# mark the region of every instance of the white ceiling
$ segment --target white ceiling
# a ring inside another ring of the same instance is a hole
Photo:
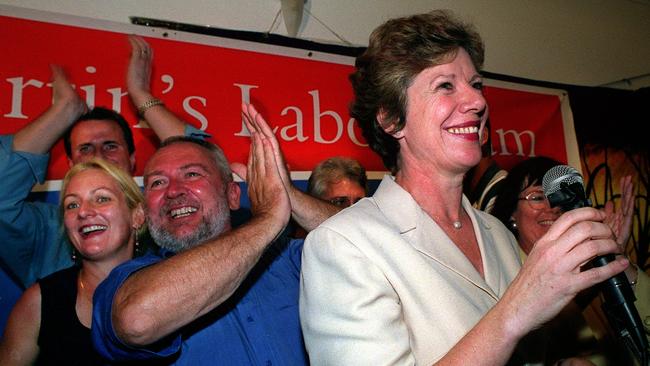
[[[474,23],[483,37],[487,48],[485,71],[538,80],[589,86],[607,85],[629,89],[650,86],[650,0],[398,0],[307,0],[305,5],[306,13],[297,37],[308,39],[343,44],[334,33],[355,46],[365,46],[371,30],[388,18],[422,12],[436,8],[451,9],[462,18]],[[128,16],[141,16],[223,28],[264,32],[269,30],[280,7],[279,0],[63,0],[0,0],[0,4],[5,4],[128,23]],[[282,22],[271,31],[278,34],[287,35]]]

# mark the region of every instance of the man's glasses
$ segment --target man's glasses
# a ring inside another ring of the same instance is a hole
[[[548,200],[542,191],[533,191],[522,197],[518,197],[519,200],[526,200],[531,208],[535,210],[540,210],[545,208],[550,207]]]
[[[342,196],[338,196],[328,200],[330,203],[340,207],[348,207],[357,202],[362,198],[354,198]]]

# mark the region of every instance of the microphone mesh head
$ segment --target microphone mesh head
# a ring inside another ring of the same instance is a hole
[[[558,165],[548,170],[545,174],[542,181],[542,185],[545,195],[548,196],[558,191],[561,187],[561,183],[566,183],[569,185],[577,182],[584,186],[583,179],[579,172],[571,166],[563,165]]]

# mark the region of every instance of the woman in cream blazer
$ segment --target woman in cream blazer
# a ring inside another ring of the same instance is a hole
[[[488,113],[479,70],[483,61],[483,44],[473,28],[457,20],[447,11],[434,12],[390,20],[372,32],[367,50],[357,58],[355,72],[350,76],[356,97],[350,109],[370,147],[379,154],[394,178],[385,178],[374,197],[363,200],[325,222],[308,236],[303,252],[300,304],[301,323],[311,363],[315,365],[399,365],[426,364],[499,365],[511,361],[519,364],[534,358],[532,353],[515,351],[529,333],[557,314],[577,293],[625,269],[628,263],[623,259],[581,273],[580,265],[596,255],[613,252],[617,249],[609,228],[601,222],[603,215],[595,209],[583,208],[564,214],[537,243],[521,271],[514,238],[496,219],[473,210],[462,194],[463,175],[481,159],[480,138]]]

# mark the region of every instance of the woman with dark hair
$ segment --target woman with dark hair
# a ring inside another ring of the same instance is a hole
[[[530,254],[536,241],[540,239],[563,213],[558,207],[551,207],[543,192],[542,181],[546,171],[562,163],[546,157],[533,157],[520,162],[512,168],[503,183],[503,189],[496,200],[492,212],[517,238],[523,261]],[[574,356],[584,357],[597,364],[625,364],[634,362],[626,354],[624,347],[617,345],[614,334],[609,334],[609,329],[602,311],[597,289],[593,288],[579,294],[575,300],[569,303],[547,328],[550,332],[547,362]],[[631,177],[627,176],[620,179],[621,203],[619,210],[614,211],[612,201],[607,203],[604,211],[607,217],[604,221],[609,224],[616,237],[620,252],[623,253],[631,232],[634,201]],[[634,283],[638,309],[644,319],[648,314],[648,298],[650,291],[648,275],[631,264],[626,271],[627,278]]]
[[[525,253],[529,253],[535,243],[561,215],[561,210],[557,208],[551,208],[548,204],[542,188],[542,179],[546,172],[553,167],[562,164],[554,159],[543,157],[533,157],[519,163],[511,169],[502,185],[502,190],[496,200],[491,213],[510,229],[518,240],[519,245]],[[520,233],[518,223],[525,222],[525,229]]]
[[[595,256],[616,251],[610,228],[600,222],[604,217],[597,209],[583,208],[564,214],[538,242],[521,271],[516,239],[496,218],[473,208],[462,192],[464,174],[481,160],[480,136],[488,115],[479,72],[483,62],[483,44],[476,30],[442,10],[432,12],[388,21],[372,32],[367,50],[356,60],[356,69],[351,78],[355,96],[351,111],[371,148],[380,155],[392,175],[384,177],[376,193],[331,218],[309,234],[303,251],[300,315],[306,345],[312,365],[425,365],[434,364],[492,365],[526,362],[534,358],[531,352],[517,346],[524,337],[557,314],[579,291],[622,271],[629,263],[621,258],[605,266],[580,273],[580,265]]]
[[[93,348],[90,331],[94,291],[101,281],[106,278],[112,269],[132,258],[138,246],[138,237],[144,229],[144,198],[140,189],[132,178],[120,168],[104,161],[93,159],[72,167],[64,178],[61,193],[61,209],[64,227],[72,247],[72,258],[78,264],[47,276],[28,288],[19,300],[11,313],[0,347],[0,365],[98,365],[106,363]]]

